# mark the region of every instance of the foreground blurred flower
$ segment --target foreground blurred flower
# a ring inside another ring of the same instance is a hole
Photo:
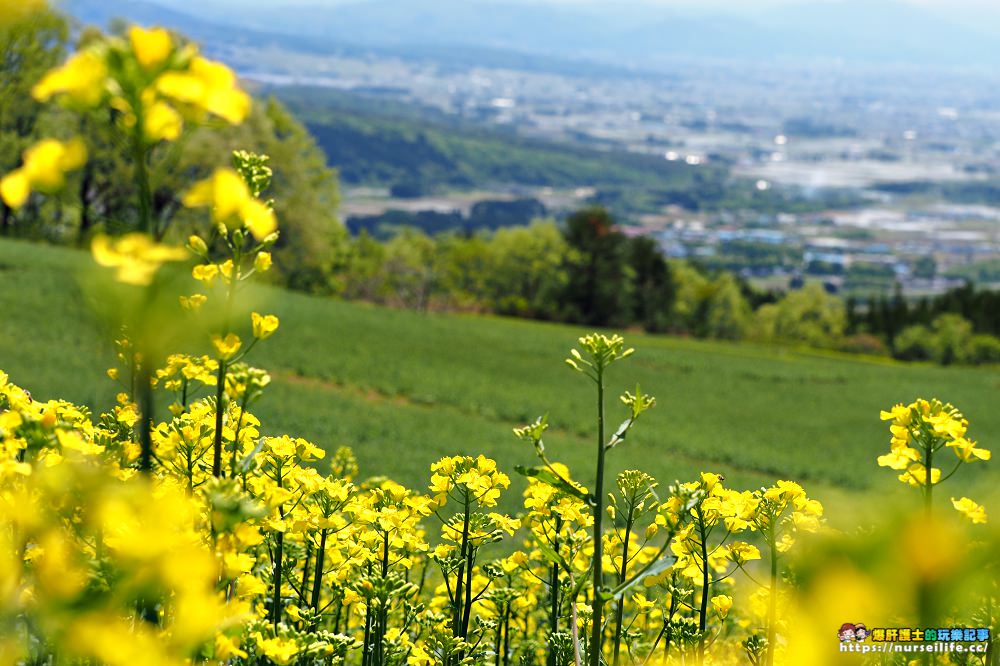
[[[139,26],[131,26],[128,32],[129,41],[138,62],[145,70],[151,70],[164,63],[173,51],[173,41],[168,31],[162,28],[156,28],[146,29]]]
[[[103,51],[96,49],[90,49],[74,54],[62,65],[48,72],[32,89],[32,96],[39,101],[46,101],[57,95],[65,95],[69,103],[87,107],[93,107],[102,101],[107,91],[107,82],[108,72]]]
[[[121,283],[143,286],[150,284],[156,272],[163,263],[184,260],[187,255],[185,250],[156,243],[148,235],[140,233],[132,233],[114,240],[104,235],[96,236],[92,244],[92,253],[95,260],[99,265],[116,269],[116,279]]]
[[[0,28],[15,24],[29,18],[33,15],[44,10],[46,7],[44,0],[0,0]]]
[[[250,112],[251,100],[247,94],[238,88],[235,74],[225,65],[197,56],[191,60],[188,71],[168,72],[162,75],[156,82],[156,88],[164,96],[197,109],[220,117],[233,124],[240,124]]]
[[[78,169],[85,163],[87,156],[86,148],[82,140],[74,139],[65,143],[52,139],[44,139],[27,149],[23,155],[23,165],[5,176],[0,182],[0,194],[6,204],[12,208],[19,208],[26,202],[32,190],[37,190],[48,193],[56,191],[64,185],[66,172]]]

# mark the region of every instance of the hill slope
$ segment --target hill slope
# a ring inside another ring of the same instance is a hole
[[[275,380],[256,410],[269,433],[286,432],[309,437],[327,449],[350,443],[359,455],[363,474],[389,474],[408,484],[425,485],[428,465],[442,454],[481,453],[496,457],[505,470],[533,462],[533,453],[511,436],[511,428],[548,411],[553,432],[546,440],[550,455],[573,466],[584,480],[591,476],[593,387],[561,362],[582,329],[499,318],[418,314],[321,299],[265,288],[258,295],[282,320],[280,331],[250,357],[252,362],[271,371]],[[942,397],[959,405],[972,422],[971,435],[989,445],[1000,432],[1000,413],[995,409],[996,371],[911,366],[803,352],[630,334],[626,340],[637,348],[636,356],[611,371],[612,396],[639,383],[659,402],[628,442],[611,457],[613,471],[640,466],[665,482],[709,469],[723,472],[737,486],[752,487],[777,478],[796,478],[812,486],[821,498],[840,497],[859,489],[896,487],[890,471],[877,469],[874,458],[887,446],[888,432],[878,418],[879,408],[920,395]],[[0,244],[0,304],[0,367],[40,398],[60,396],[102,409],[110,404],[115,388],[103,373],[112,355],[89,318],[72,274],[90,263],[84,253],[4,240]],[[621,416],[620,405],[610,404],[612,424]],[[979,481],[998,478],[981,465]]]

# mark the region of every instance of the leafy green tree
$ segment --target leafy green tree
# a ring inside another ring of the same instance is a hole
[[[47,70],[58,64],[64,54],[68,36],[68,24],[65,18],[51,10],[30,14],[24,20],[0,25],[0,121],[0,173],[5,173],[19,167],[23,150],[40,137],[39,126],[42,121],[42,106],[31,96],[31,89]],[[0,233],[9,234],[14,232],[15,214],[0,200]],[[32,211],[30,205],[23,214],[31,217]],[[50,130],[47,135],[58,134]]]
[[[373,302],[382,302],[386,295],[386,283],[384,266],[386,259],[385,246],[363,230],[358,236],[350,241],[347,252],[343,255],[341,263],[337,267],[332,279],[332,287],[335,293],[349,299],[357,299]]]
[[[843,301],[825,291],[820,285],[810,284],[800,290],[792,291],[775,304],[764,305],[756,312],[755,323],[757,336],[762,339],[771,341],[798,342],[813,346],[822,347],[834,344],[843,336],[846,326],[846,313]]]
[[[675,285],[675,295],[671,317],[671,326],[675,331],[696,334],[702,326],[705,316],[705,308],[706,300],[711,291],[711,282],[704,274],[688,262],[678,261],[671,264],[672,273]]]
[[[590,207],[576,212],[567,219],[565,232],[567,242],[579,256],[579,260],[568,264],[568,282],[565,298],[572,321],[599,326],[617,326],[630,324],[632,309],[632,271],[628,264],[628,247],[626,237],[614,229],[614,220],[604,207]]]
[[[632,271],[633,310],[631,315],[634,322],[641,324],[647,331],[660,332],[667,330],[670,322],[670,316],[675,296],[675,286],[673,276],[665,258],[654,240],[645,236],[638,236],[628,242],[628,261]]]
[[[451,233],[438,236],[436,242],[435,262],[437,266],[438,279],[436,287],[443,306],[451,310],[482,310],[487,301],[485,286],[488,272],[489,252],[488,241],[482,236],[464,236]]]
[[[562,319],[564,314],[561,298],[569,283],[568,266],[577,263],[578,258],[553,220],[544,220],[527,227],[511,227],[498,230],[487,243],[488,260],[484,282],[488,307],[497,313],[544,319]]]
[[[389,303],[395,305],[421,311],[428,311],[439,278],[438,267],[435,261],[436,247],[435,241],[420,230],[405,227],[401,232],[385,244],[385,260],[383,266],[386,278],[386,289]]]
[[[979,334],[972,336],[968,342],[966,357],[968,362],[974,364],[995,364],[1000,363],[1000,339],[991,335]]]
[[[733,340],[743,339],[749,328],[751,317],[751,310],[735,277],[729,273],[722,273],[712,282],[705,306],[704,328],[703,332],[706,337]]]
[[[967,355],[967,350],[973,334],[972,324],[961,316],[956,314],[943,314],[934,319],[931,326],[934,355],[935,360],[944,365],[965,362]]]
[[[895,338],[893,351],[896,358],[908,361],[927,361],[934,360],[936,351],[932,333],[929,327],[924,325],[913,325],[900,332]]]

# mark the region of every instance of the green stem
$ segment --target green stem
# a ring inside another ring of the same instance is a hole
[[[273,626],[276,628],[280,618],[280,607],[282,580],[282,567],[284,532],[280,530],[277,534],[273,566],[272,584],[273,588],[272,597],[271,618]],[[279,488],[283,486],[281,468],[279,464],[275,474],[276,481]],[[278,506],[279,519],[283,520],[285,516],[282,506]]]
[[[152,471],[152,438],[151,434],[154,420],[153,393],[150,374],[148,367],[149,359],[144,357],[139,373],[138,384],[139,382],[138,393],[141,413],[140,424],[140,445],[141,449],[140,460],[140,471],[148,476]]]
[[[301,584],[299,592],[299,603],[305,605],[308,590],[310,567],[312,552],[312,543],[306,538],[306,547],[302,571]]]
[[[705,655],[708,603],[710,592],[710,586],[707,543],[707,535],[704,515],[699,504],[697,512],[700,541],[702,572],[703,576],[702,585],[702,594],[699,612],[699,639],[697,655],[697,663],[703,664]]]
[[[213,446],[213,477],[222,477],[222,446],[223,424],[223,403],[225,396],[225,387],[227,368],[227,361],[219,359],[217,375],[217,381]]]
[[[222,477],[222,443],[223,429],[222,425],[223,417],[226,379],[228,367],[228,361],[224,359],[219,359],[217,378],[216,398],[215,429],[213,440],[213,476]],[[241,259],[240,253],[237,251],[234,258],[224,312],[222,338],[226,337],[229,333],[230,320],[235,298],[236,288],[239,278],[239,266]],[[236,441],[233,448],[237,446]]]
[[[589,660],[590,666],[601,666],[602,652],[603,625],[602,621],[603,601],[599,595],[603,584],[603,549],[602,526],[604,495],[605,442],[603,369],[598,369],[596,378],[597,388],[598,431],[597,436],[597,463],[594,498],[594,514],[593,537],[594,550],[593,563],[593,611]]]
[[[925,471],[924,502],[925,514],[928,519],[932,516],[933,483],[932,476],[933,446],[928,445],[925,450]]]
[[[318,612],[319,608],[321,586],[327,536],[327,529],[321,529],[321,536],[315,563],[311,602],[312,609]]]
[[[273,589],[271,614],[272,624],[276,627],[280,619],[280,609],[282,574],[283,545],[284,533],[278,531],[275,552],[275,557],[272,582]]]
[[[624,593],[618,598],[616,614],[616,621],[613,652],[613,665],[618,666],[620,655],[620,648],[624,616],[624,603],[625,595]],[[634,506],[630,506],[623,542],[623,547],[622,562],[619,574],[619,585],[625,582],[628,559],[628,555],[629,541],[634,520]]]
[[[549,627],[549,640],[551,641],[554,634],[558,632],[559,602],[559,588],[560,584],[559,571],[559,564],[553,563],[550,570],[550,604]],[[554,552],[559,553],[559,536],[562,520],[560,516],[556,515],[553,545]],[[550,650],[547,659],[547,666],[556,666],[555,660],[556,656],[550,645]]]
[[[776,615],[778,572],[778,553],[776,545],[776,538],[773,522],[768,535],[768,544],[770,551],[770,583],[767,625],[767,648],[765,664],[769,666],[773,666],[774,660],[776,633]]]

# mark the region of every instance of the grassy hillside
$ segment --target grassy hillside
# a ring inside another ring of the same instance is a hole
[[[428,315],[326,300],[265,288],[257,295],[283,320],[279,332],[250,357],[253,363],[271,370],[275,380],[257,410],[268,431],[301,434],[328,448],[347,443],[356,448],[364,474],[389,474],[409,484],[425,485],[428,465],[442,454],[482,452],[497,458],[505,469],[534,462],[531,450],[511,437],[511,428],[548,411],[553,428],[547,444],[551,457],[570,463],[584,480],[590,477],[592,388],[562,360],[583,329],[500,318]],[[879,408],[918,396],[939,396],[960,405],[972,422],[972,436],[991,446],[1000,432],[1000,412],[995,407],[998,385],[997,371],[907,365],[807,352],[629,334],[626,340],[638,349],[634,358],[612,368],[611,384],[614,394],[639,384],[659,402],[626,445],[611,456],[613,471],[640,466],[664,481],[687,477],[705,468],[724,472],[736,486],[752,487],[780,477],[800,479],[825,499],[848,496],[860,490],[893,488],[892,472],[875,467],[874,459],[887,445],[887,431],[878,418]],[[115,388],[103,375],[111,354],[88,314],[73,276],[89,262],[86,254],[6,240],[0,243],[0,367],[39,397],[61,396],[99,408],[108,405]],[[988,466],[973,466],[967,474],[981,483],[998,478]],[[612,422],[618,423],[618,405],[611,405]]]

